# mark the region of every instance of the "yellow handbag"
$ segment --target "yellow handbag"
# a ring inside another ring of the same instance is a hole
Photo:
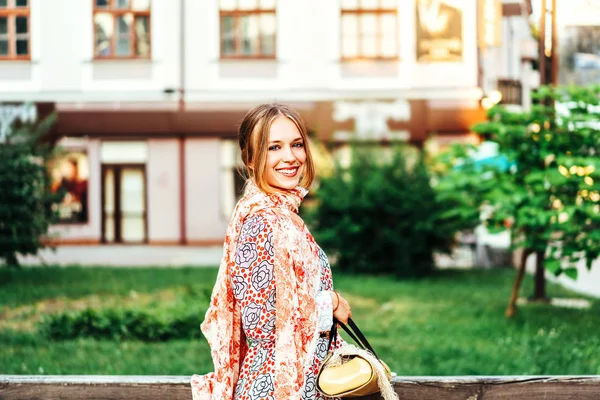
[[[334,319],[334,323],[330,332],[329,353],[321,365],[317,378],[317,390],[326,397],[338,397],[347,398],[364,396],[380,392],[382,397],[386,400],[398,399],[391,383],[392,373],[387,365],[381,361],[356,324],[350,319],[348,324],[352,331],[345,325]],[[337,324],[343,328],[359,347],[348,344],[332,351],[332,342],[337,339]]]

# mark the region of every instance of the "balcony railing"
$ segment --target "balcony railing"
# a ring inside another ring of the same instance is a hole
[[[522,86],[520,80],[510,79],[497,79],[497,86],[498,90],[502,95],[502,99],[500,103],[505,104],[522,105]]]

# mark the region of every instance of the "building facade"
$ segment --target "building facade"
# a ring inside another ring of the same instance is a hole
[[[482,76],[481,12],[485,6],[500,10],[494,30],[509,18],[521,16],[523,5],[520,1],[430,0],[278,0],[0,0],[0,124],[17,120],[32,101],[39,116],[47,114],[49,103],[59,119],[51,134],[65,152],[51,167],[56,189],[67,191],[64,202],[56,206],[62,221],[51,230],[57,243],[89,243],[214,244],[222,241],[239,185],[235,172],[238,162],[235,138],[237,126],[249,108],[263,102],[286,102],[301,111],[317,139],[342,145],[354,135],[367,141],[400,140],[420,144],[434,133],[441,144],[470,138],[469,126],[485,117],[480,101],[497,77],[521,55],[507,47],[506,31],[500,30],[495,59],[501,66]]]

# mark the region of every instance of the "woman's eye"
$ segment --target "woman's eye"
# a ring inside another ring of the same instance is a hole
[[[304,147],[304,143],[300,142],[296,143],[292,146],[299,148],[300,148]]]
[[[272,145],[274,146],[270,146],[268,149],[269,151],[278,150],[280,148],[279,145]]]

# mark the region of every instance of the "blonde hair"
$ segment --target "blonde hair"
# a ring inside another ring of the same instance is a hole
[[[248,179],[253,179],[259,189],[267,193],[272,193],[281,190],[268,184],[265,179],[270,129],[275,119],[281,116],[287,118],[295,124],[304,142],[306,157],[304,173],[300,180],[299,185],[305,188],[309,188],[315,178],[315,171],[313,159],[309,147],[307,127],[298,112],[286,105],[280,104],[262,104],[250,110],[244,118],[239,128],[239,143],[242,160],[247,170]]]

